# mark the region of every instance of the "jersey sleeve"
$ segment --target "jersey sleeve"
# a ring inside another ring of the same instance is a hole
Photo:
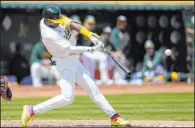
[[[55,44],[53,45],[58,45],[60,49],[66,51],[66,52],[75,53],[81,53],[89,51],[93,50],[92,49],[91,47],[83,46],[74,46],[70,45],[68,41],[59,36],[56,36],[56,38],[46,38],[45,40],[46,42],[49,41],[47,42],[51,41]]]
[[[31,55],[30,58],[30,62],[31,64],[35,62],[40,62],[41,60],[42,59],[40,54],[39,51],[40,48],[39,47],[37,43],[32,49]]]
[[[148,58],[146,54],[144,55],[143,66],[143,73],[147,71],[147,67],[146,62],[147,64]]]
[[[65,50],[67,50],[70,45],[68,41],[57,35],[58,34],[52,33],[56,35],[54,36],[53,34],[53,37],[49,37],[42,39],[46,42],[52,42],[53,45],[56,45]]]
[[[119,31],[115,28],[114,28],[111,34],[111,41],[114,46],[116,50],[120,50],[119,46],[120,42],[119,37]]]
[[[161,52],[157,52],[156,51],[155,56],[153,60],[153,69],[154,69],[161,63],[163,58],[162,59],[163,55]]]
[[[69,29],[70,28],[70,24],[72,20],[72,19],[69,18],[65,16],[64,15],[65,19],[63,24],[65,28],[65,29]]]

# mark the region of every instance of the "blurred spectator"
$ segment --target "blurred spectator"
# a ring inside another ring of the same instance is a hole
[[[43,79],[47,79],[53,81],[55,79],[54,74],[51,70],[51,62],[50,60],[51,56],[44,46],[41,40],[40,42],[39,42],[33,46],[30,60],[31,64],[30,71],[31,69],[31,73],[33,84],[33,86],[38,87],[42,87],[43,85]]]
[[[77,46],[91,46],[93,45],[91,41],[81,34],[77,33],[79,32],[73,31],[74,34],[77,38]],[[96,21],[95,22],[95,17],[91,15],[90,15],[86,16],[86,17],[83,24],[88,30],[92,31],[94,30]],[[72,20],[81,24],[82,24],[82,23],[79,16],[78,15],[75,15],[71,16],[71,18]]]
[[[86,17],[83,24],[87,29],[93,32],[94,32],[94,30],[96,26],[96,21],[94,16],[90,15],[86,16]],[[83,39],[82,45],[87,46],[92,46],[93,44],[90,40],[85,37]]]
[[[19,84],[24,76],[25,78],[25,76],[30,74],[29,68],[29,64],[27,60],[22,54],[21,51],[22,53],[22,45],[19,43],[16,44],[15,52],[12,59],[10,60],[9,65],[9,71],[11,75],[15,75],[17,77],[17,81]]]
[[[79,16],[78,15],[74,15],[70,17],[73,21],[78,23],[81,24],[82,24],[82,23]],[[77,36],[77,40],[79,38],[78,35],[79,37],[79,32],[76,32],[74,29],[73,31],[73,35],[74,34],[76,38]],[[77,41],[77,43],[81,43],[79,42],[81,41]],[[80,44],[80,45],[81,45],[82,44]]]
[[[74,15],[70,17],[73,21],[78,22],[79,24],[83,24],[82,23],[79,16],[78,15]]]
[[[84,66],[90,73],[96,81],[96,82],[98,85],[103,84],[111,84],[114,82],[120,84],[128,83],[124,80],[125,75],[123,71],[110,59],[112,58],[108,58],[107,54],[101,51],[94,51],[93,53],[89,52],[86,52],[81,55],[81,59],[82,63]],[[125,58],[121,53],[120,51],[116,52],[116,48],[115,48],[110,39],[111,39],[111,33],[112,29],[109,27],[105,27],[101,36],[102,41],[105,43],[105,48],[109,49],[107,50],[115,51],[113,54],[116,58],[117,57],[122,60],[122,59],[125,60],[124,58]],[[93,31],[94,30],[96,26],[95,27],[96,20],[95,22],[95,17],[91,15],[87,15],[86,18],[84,22],[84,26],[91,31]],[[89,40],[84,37],[83,41],[83,45],[85,45],[89,46],[93,45]],[[114,78],[113,79],[113,80],[110,79]]]
[[[147,82],[165,82],[166,80],[167,71],[165,69],[163,65],[164,65],[163,58],[164,53],[159,50],[160,51],[155,51],[153,42],[151,40],[147,40],[145,43],[145,46],[146,52],[144,56],[143,65],[143,73],[144,81]]]
[[[109,76],[109,81],[106,82],[106,84],[125,84],[128,82],[125,79],[125,73],[117,66],[119,65],[116,65],[114,61],[106,55],[107,57],[107,69],[106,71]],[[124,63],[125,63],[125,56],[122,55],[120,51],[117,51],[113,44],[112,44],[110,40],[111,40],[111,35],[112,29],[108,26],[103,29],[103,33],[101,35],[101,39],[104,44],[105,44],[105,48],[110,51],[112,52],[113,56],[114,56]],[[102,75],[102,72],[101,73]]]
[[[194,63],[195,65],[194,60],[194,52],[195,48],[194,41],[194,16],[192,16],[187,22],[187,29],[186,27],[187,31],[186,29],[187,35],[186,34],[187,38],[187,54],[188,68],[190,72],[194,73]]]
[[[192,77],[190,75],[182,72],[178,72],[172,71],[173,72],[168,72],[166,76],[167,81],[178,82],[182,81],[186,81],[188,77]]]
[[[95,29],[96,23],[95,17],[91,15],[87,15],[84,21],[84,26],[90,30],[91,31]]]
[[[194,43],[194,16],[191,17],[186,19],[188,20],[184,21],[186,22],[186,34],[187,50],[187,64],[189,73],[179,72],[175,72],[174,70],[171,72],[167,74],[167,80],[174,82],[187,81],[187,83],[192,83],[190,82],[194,81],[194,52],[195,48]]]
[[[129,33],[126,32],[125,29],[127,25],[127,18],[124,16],[122,15],[118,17],[117,20],[117,24],[115,28],[113,30],[111,36],[111,40],[113,44],[117,50],[118,51],[123,51],[127,44],[128,44],[130,37]]]
[[[103,33],[99,36],[101,37],[101,41],[104,42],[104,45],[107,50],[112,51],[116,51],[116,49],[112,43],[111,44],[111,39],[110,38],[112,30],[111,27],[107,26],[104,28],[103,29]]]
[[[95,65],[93,61],[92,62],[93,54],[95,53],[90,52],[86,52],[82,54],[80,54],[80,59],[84,67],[87,69],[94,79],[98,79],[94,77],[97,77],[95,76],[99,77],[99,73],[96,69],[97,72],[95,72]],[[85,17],[84,23],[83,25],[89,30],[93,32],[93,31],[95,27],[96,21],[95,22],[95,17],[91,15],[89,15]],[[85,37],[83,36],[82,35],[79,41],[78,39],[78,43],[79,43],[84,46],[91,46],[93,45],[91,41]]]

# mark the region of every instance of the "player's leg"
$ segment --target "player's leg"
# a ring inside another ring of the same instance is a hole
[[[55,108],[57,108],[68,105],[72,103],[74,99],[74,92],[75,84],[73,79],[75,79],[71,76],[74,76],[72,72],[68,71],[67,71],[63,73],[68,74],[65,78],[58,80],[57,83],[60,87],[61,89],[61,94],[46,101],[37,105],[33,106],[33,110],[35,114],[37,114],[45,112]]]
[[[130,123],[129,122],[124,120],[121,118],[120,117],[108,102],[95,83],[90,76],[90,75],[85,69],[82,65],[83,64],[79,63],[76,70],[76,83],[78,83],[82,88],[86,90],[89,96],[97,105],[100,109],[110,117],[112,121],[112,125],[130,125]]]
[[[53,109],[68,105],[72,103],[74,99],[74,95],[75,81],[75,77],[74,72],[68,70],[64,70],[62,73],[64,74],[64,77],[59,79],[57,82],[61,89],[61,94],[50,99],[46,101],[36,105],[32,107],[30,106],[25,105],[23,109],[23,113],[21,118],[22,122],[22,126],[26,126],[31,117],[34,115],[46,112],[52,109]]]

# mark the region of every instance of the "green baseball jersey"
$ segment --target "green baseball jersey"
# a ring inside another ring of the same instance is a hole
[[[39,43],[38,41],[37,45],[36,43],[32,49],[30,60],[30,62],[31,64],[35,62],[39,62],[43,59],[50,58],[51,56],[51,55],[44,46],[44,45],[41,40]]]
[[[116,27],[112,30],[111,37],[111,41],[114,46],[117,50],[120,50],[121,48],[120,39],[119,35],[121,31]]]
[[[157,50],[154,54],[154,55],[153,59],[149,54],[146,53],[144,56],[143,67],[143,72],[150,71],[154,69],[160,64],[161,64],[163,60],[163,56],[162,52],[158,51]],[[147,65],[147,62],[150,61],[152,62],[152,66],[150,69]]]
[[[189,17],[188,20],[185,21],[186,29],[186,36],[187,40],[186,38],[187,46],[187,53],[189,58],[190,56],[191,60],[190,59],[191,63],[190,61],[191,64],[190,65],[190,72],[194,72],[194,63],[195,65],[194,60],[194,51],[195,47],[194,42],[194,24],[191,19],[191,17]]]

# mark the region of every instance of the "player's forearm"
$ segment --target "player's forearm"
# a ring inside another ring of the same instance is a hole
[[[80,32],[80,31],[84,26],[75,22],[71,22],[70,25],[71,29],[76,30],[74,31]]]
[[[92,47],[78,46],[70,46],[69,48],[69,52],[76,53],[81,53],[91,51],[93,51],[93,48]]]
[[[72,21],[70,25],[72,29],[80,33],[85,36],[89,39],[91,39],[92,35],[93,36],[97,38],[100,38],[98,35],[88,30],[87,28],[80,24],[73,22]],[[97,45],[96,43],[95,45]]]
[[[85,36],[90,39],[90,38],[92,35],[92,34],[87,28],[80,24],[74,23],[75,22],[71,23],[71,24],[74,29],[75,30]]]

